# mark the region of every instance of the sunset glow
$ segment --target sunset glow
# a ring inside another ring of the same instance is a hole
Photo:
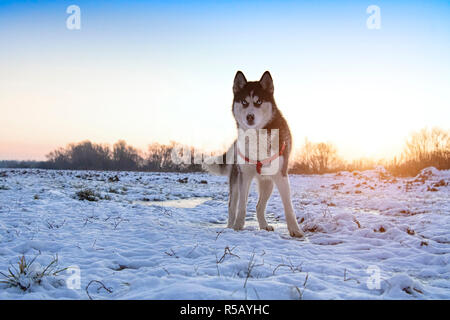
[[[340,5],[332,2],[320,5],[283,2],[236,1],[211,4],[173,1],[168,2],[80,1],[76,3],[81,9],[81,30],[67,30],[66,24],[68,1],[30,3],[5,1],[0,4],[0,159],[45,159],[45,155],[57,147],[87,139],[95,142],[111,144],[121,139],[145,151],[149,143],[174,141],[208,149],[226,147],[235,137],[235,123],[231,115],[232,81],[237,70],[242,70],[249,80],[257,80],[265,70],[270,70],[274,80],[276,102],[289,122],[296,146],[300,147],[306,137],[312,141],[328,141],[334,143],[343,157],[349,159],[363,157],[388,158],[397,155],[410,131],[432,126],[449,127],[450,111],[450,5],[447,1],[421,2],[376,2],[381,9],[381,30],[371,30],[366,27],[368,3],[348,2]]]

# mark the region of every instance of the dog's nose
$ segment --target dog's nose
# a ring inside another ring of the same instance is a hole
[[[253,124],[255,118],[254,114],[248,114],[246,118],[249,125],[250,123],[250,125]]]

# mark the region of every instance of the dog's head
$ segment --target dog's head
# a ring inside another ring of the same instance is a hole
[[[259,81],[249,82],[248,83],[242,71],[238,71],[235,77],[233,87],[234,98],[233,103],[233,114],[239,127],[245,130],[250,129],[262,129],[272,119],[274,111],[276,107],[273,95],[274,89],[272,77],[268,71],[264,73]]]

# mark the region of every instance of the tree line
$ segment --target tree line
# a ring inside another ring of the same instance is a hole
[[[389,160],[360,159],[349,162],[345,161],[338,156],[337,148],[332,143],[312,143],[307,140],[294,158],[293,165],[290,171],[291,173],[306,174],[319,174],[343,171],[352,171],[356,170],[361,171],[371,169],[378,165],[382,165],[394,175],[403,176],[414,176],[424,168],[432,166],[440,170],[450,169],[450,130],[444,130],[436,127],[431,129],[425,128],[417,132],[413,132],[406,141],[403,150],[399,156]]]
[[[54,169],[91,170],[141,171],[180,172],[194,172],[201,171],[201,164],[190,164],[177,164],[172,161],[172,152],[176,148],[177,144],[173,142],[167,145],[156,143],[150,144],[146,153],[134,147],[129,145],[123,140],[120,140],[111,147],[105,144],[98,144],[87,141],[74,144],[70,144],[65,148],[60,148],[52,152],[47,155],[47,165]]]
[[[202,172],[201,164],[194,162],[195,153],[192,147],[184,146],[184,150],[190,150],[190,164],[173,162],[172,154],[179,145],[174,142],[167,144],[154,143],[148,146],[147,153],[129,145],[121,139],[111,147],[105,144],[98,144],[87,141],[70,144],[63,148],[59,148],[47,154],[47,161],[0,161],[0,167],[19,168],[30,168],[84,170],[150,171],[155,172]],[[418,132],[412,133],[405,143],[404,149],[400,156],[390,160],[383,160],[361,159],[348,162],[339,157],[337,148],[331,143],[320,142],[316,143],[305,140],[304,144],[292,158],[290,172],[296,174],[319,174],[336,172],[345,170],[350,171],[371,169],[378,165],[382,165],[394,175],[415,175],[423,168],[433,166],[441,170],[450,168],[450,131],[437,128],[431,129],[423,129]]]

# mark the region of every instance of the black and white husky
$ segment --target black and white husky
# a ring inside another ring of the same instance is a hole
[[[288,175],[288,161],[292,146],[291,134],[287,123],[276,105],[273,94],[274,90],[273,81],[270,74],[267,70],[259,81],[248,82],[242,72],[238,71],[234,79],[233,90],[234,96],[232,110],[238,129],[238,138],[223,156],[211,158],[206,161],[204,166],[210,173],[229,176],[229,208],[228,227],[238,231],[244,228],[249,189],[252,181],[255,177],[258,183],[259,197],[256,209],[258,222],[261,229],[273,231],[273,227],[266,222],[265,215],[266,204],[273,190],[274,183],[277,187],[283,203],[287,225],[290,235],[294,237],[302,237],[303,233],[297,223],[291,200],[290,186]]]

